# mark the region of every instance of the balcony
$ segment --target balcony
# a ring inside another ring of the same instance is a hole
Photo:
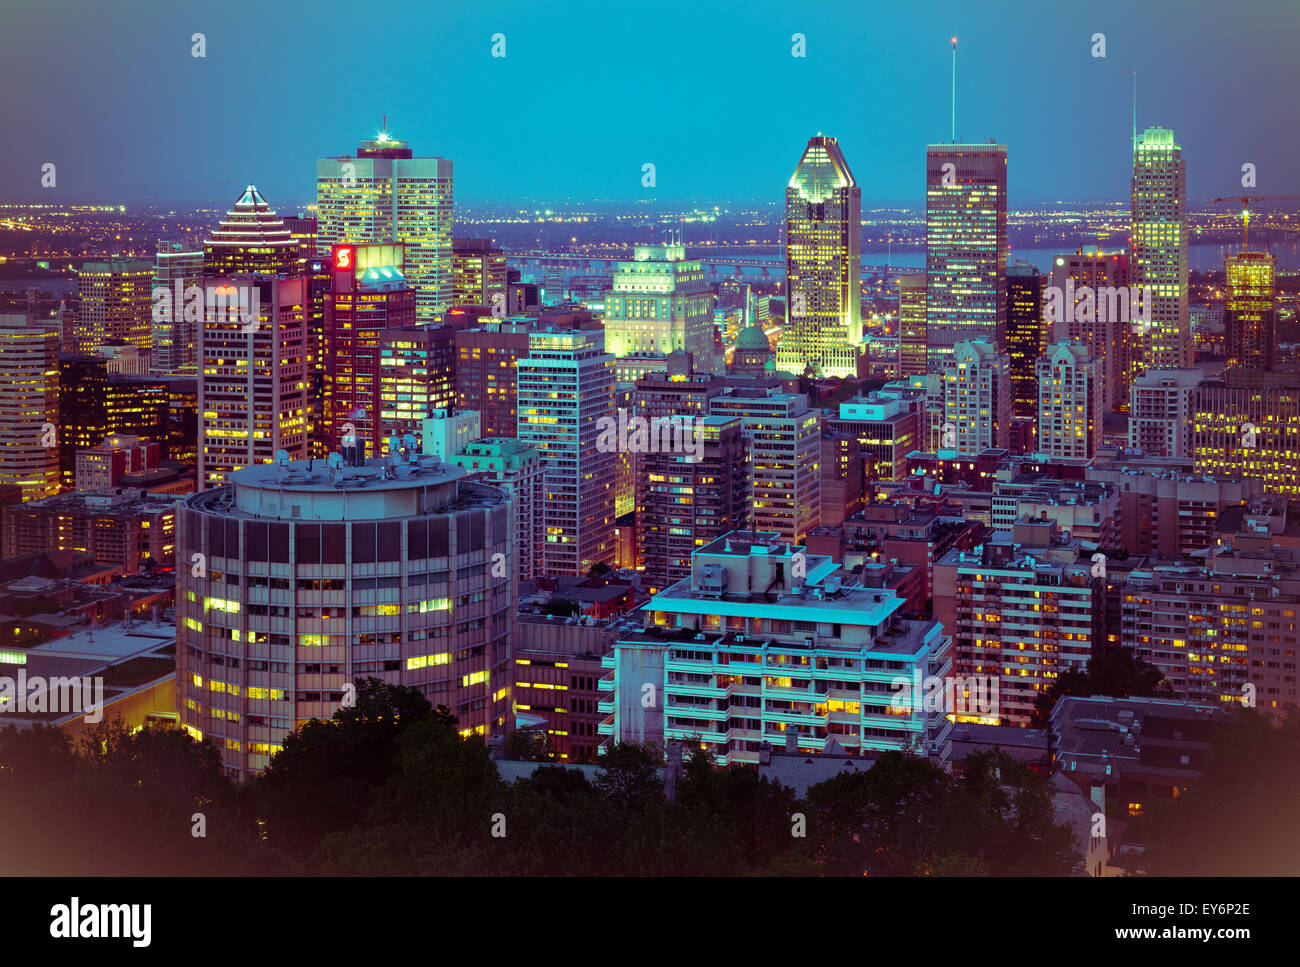
[[[727,709],[718,709],[686,705],[679,705],[671,704],[670,699],[666,699],[664,711],[665,716],[676,716],[684,718],[698,718],[722,722],[727,718],[728,713]]]
[[[724,698],[727,690],[714,684],[674,682],[669,681],[665,686],[665,694],[689,695],[699,697]]]

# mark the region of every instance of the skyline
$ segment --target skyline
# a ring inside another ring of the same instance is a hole
[[[130,18],[94,7],[61,24],[49,9],[15,11],[0,47],[8,82],[0,95],[0,114],[9,129],[25,131],[0,164],[8,201],[217,203],[250,181],[284,206],[310,199],[315,159],[351,153],[389,119],[389,130],[421,156],[451,158],[460,201],[584,198],[613,201],[778,198],[810,135],[836,136],[863,189],[863,204],[919,204],[924,196],[924,147],[950,139],[950,36],[958,36],[957,140],[1007,144],[1009,206],[1125,198],[1130,174],[1131,82],[1137,70],[1137,125],[1173,128],[1188,159],[1189,198],[1240,192],[1241,164],[1256,164],[1259,192],[1286,192],[1285,164],[1300,153],[1300,131],[1267,120],[1287,113],[1288,30],[1250,33],[1250,15],[1226,18],[1209,3],[1186,4],[1176,24],[1163,24],[1158,9],[1131,9],[1112,1],[1081,13],[1002,1],[970,10],[944,2],[928,17],[830,2],[816,11],[786,11],[767,1],[730,13],[668,3],[651,18],[577,2],[558,15],[510,2],[493,11],[436,11],[396,5],[392,14],[410,28],[376,40],[378,69],[357,55],[326,80],[315,58],[349,40],[350,22],[328,16],[342,5],[289,5],[268,11],[239,2],[231,12],[177,10],[149,0]],[[682,17],[694,21],[702,55],[695,71],[651,67],[680,61]],[[52,72],[42,53],[53,44],[84,71]],[[1258,1],[1252,7],[1300,27],[1300,11]],[[311,44],[286,43],[310,9]],[[57,187],[40,188],[41,165],[57,164]],[[642,187],[642,164],[656,165],[656,187]],[[504,33],[506,57],[492,57],[493,34]],[[204,32],[204,58],[192,57],[193,33]],[[804,34],[806,58],[791,56],[795,33]],[[1092,57],[1098,32],[1106,34],[1106,57]],[[87,142],[114,145],[110,153],[88,149]],[[662,104],[684,105],[665,119]]]

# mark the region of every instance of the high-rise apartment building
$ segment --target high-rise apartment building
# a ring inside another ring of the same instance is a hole
[[[480,412],[484,437],[513,437],[517,427],[517,408],[516,365],[519,358],[528,356],[528,335],[531,327],[525,319],[518,318],[501,320],[483,320],[478,328],[459,331],[454,336],[456,359],[455,364],[456,406]]]
[[[60,454],[58,438],[60,380],[59,359],[59,333],[34,325],[27,315],[0,315],[0,486],[20,488],[23,501],[51,496],[60,492]]]
[[[312,718],[327,719],[342,705],[348,685],[366,677],[418,689],[431,703],[449,707],[465,736],[504,732],[510,709],[509,660],[515,609],[514,582],[509,572],[492,566],[496,557],[512,551],[513,529],[508,501],[496,488],[465,481],[465,471],[429,458],[375,461],[356,467],[288,462],[233,471],[226,486],[192,495],[179,509],[178,550],[187,567],[177,569],[177,694],[182,726],[195,737],[213,739],[227,773],[239,779],[265,769],[288,733]],[[187,563],[196,558],[205,564],[201,576]]]
[[[950,550],[934,567],[935,615],[953,639],[953,671],[958,677],[989,676],[997,679],[999,704],[996,716],[988,716],[988,724],[1028,727],[1033,713],[1035,698],[1067,670],[1084,670],[1103,638],[1104,584],[1088,560],[1080,561],[1082,546],[1078,537],[1066,537],[1053,522],[1021,518],[1010,531],[1000,531],[972,551]]]
[[[761,389],[730,389],[709,399],[709,415],[742,418],[745,435],[750,443],[754,527],[763,532],[775,532],[786,542],[801,543],[820,522],[820,490],[821,418],[820,411],[810,409],[806,395],[768,392]]]
[[[1175,142],[1172,130],[1149,126],[1135,144],[1130,248],[1129,255],[1132,284],[1140,288],[1150,286],[1152,297],[1150,324],[1139,335],[1141,369],[1186,367],[1192,363],[1192,343],[1189,322],[1188,291],[1188,232],[1186,216],[1186,173],[1180,145]]]
[[[429,328],[413,325],[386,329],[379,333],[380,364],[377,425],[387,437],[418,433],[423,420],[436,411],[451,409],[455,404],[455,330],[447,325]]]
[[[193,462],[197,438],[197,401],[186,400],[185,385],[193,393],[196,381],[155,375],[109,374],[109,360],[99,355],[62,354],[58,357],[59,383],[58,416],[58,459],[63,490],[75,487],[76,457],[79,452],[96,446],[109,435],[135,436],[159,442],[168,459]]]
[[[1199,563],[1153,560],[1150,565],[1130,572],[1122,587],[1122,645],[1162,671],[1177,698],[1227,705],[1243,704],[1249,697],[1258,708],[1273,710],[1294,708],[1297,702],[1296,670],[1297,634],[1296,612],[1300,604],[1300,573],[1293,553],[1281,559],[1266,534],[1254,539],[1234,538],[1234,543]]]
[[[686,258],[685,246],[679,242],[663,245],[636,245],[632,262],[619,262],[613,276],[612,287],[605,297],[606,350],[617,357],[636,355],[664,355],[680,351],[689,352],[700,367],[711,369],[714,351],[712,290],[700,261]]]
[[[1227,289],[1224,315],[1226,360],[1229,367],[1272,370],[1276,361],[1277,336],[1276,325],[1276,256],[1269,252],[1243,251],[1225,257]]]
[[[324,257],[339,243],[378,243],[399,241],[405,244],[405,276],[416,292],[417,321],[426,326],[453,303],[452,198],[452,161],[441,158],[415,158],[407,143],[384,135],[362,143],[355,155],[317,160],[317,254]]]
[[[541,569],[547,575],[586,574],[597,563],[613,563],[617,450],[597,444],[607,424],[601,421],[617,419],[614,402],[614,357],[604,350],[604,333],[593,330],[544,329],[529,334],[528,355],[517,360],[517,439],[540,450],[545,476],[543,512],[545,530]]]
[[[1010,359],[989,341],[978,339],[957,344],[943,364],[938,387],[943,407],[943,420],[939,430],[939,448],[965,454],[977,454],[986,448],[1008,448],[1010,441],[1012,411]]]
[[[941,371],[959,343],[982,338],[1001,352],[1006,336],[1007,178],[1007,147],[992,142],[985,144],[939,144],[926,147],[926,188],[927,364],[929,371]]]
[[[295,459],[308,456],[311,400],[308,388],[307,355],[308,280],[306,274],[297,276],[250,275],[209,281],[209,285],[228,294],[228,309],[220,305],[207,309],[200,340],[198,485],[200,489],[218,486],[236,469],[272,462],[281,449]],[[247,312],[234,304],[237,296]]]
[[[861,193],[836,139],[819,135],[811,137],[786,189],[785,249],[786,259],[786,325],[777,350],[776,369],[800,375],[808,371],[820,376],[856,377],[862,350],[861,299]]]
[[[1104,410],[1102,404],[1103,388],[1099,362],[1092,357],[1087,346],[1081,343],[1063,340],[1048,347],[1047,353],[1037,360],[1039,394],[1037,451],[1051,458],[1086,459],[1094,456],[1101,439]]]
[[[164,290],[170,295],[167,300],[155,299],[152,317],[153,324],[151,370],[156,373],[170,373],[185,367],[194,367],[197,359],[198,332],[202,321],[202,308],[196,304],[186,313],[185,293],[192,287],[203,287],[204,252],[200,250],[191,251],[181,242],[160,240],[154,265],[153,284],[155,298]]]
[[[640,454],[639,464],[637,521],[638,557],[644,561],[645,579],[652,594],[690,577],[692,554],[718,537],[734,530],[747,530],[752,515],[750,454],[741,417],[700,416],[683,418],[697,438],[698,453],[666,450]]]
[[[77,282],[80,301],[75,324],[75,335],[78,352],[93,352],[115,339],[144,349],[151,349],[153,334],[153,283],[154,265],[148,261],[115,257],[106,261],[84,263],[77,272]]]
[[[1130,388],[1128,447],[1150,456],[1192,457],[1194,404],[1198,386],[1206,377],[1200,368],[1152,370],[1134,380]]]

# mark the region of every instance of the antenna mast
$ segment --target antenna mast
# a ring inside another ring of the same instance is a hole
[[[956,64],[957,38],[953,37],[951,41],[952,47],[952,101],[951,105],[952,117],[952,143],[957,144],[955,121],[956,89]]]
[[[1137,142],[1136,127],[1136,71],[1133,71],[1132,76],[1132,143],[1134,156],[1136,156],[1136,146]]]

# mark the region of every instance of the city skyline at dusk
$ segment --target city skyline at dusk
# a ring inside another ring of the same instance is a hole
[[[0,16],[0,539],[0,874],[15,883],[6,938],[175,949],[375,953],[391,935],[441,941],[440,889],[494,925],[546,910],[566,943],[600,949],[591,918],[633,932],[629,903],[589,878],[656,879],[679,917],[710,918],[773,903],[771,879],[833,879],[876,914],[863,934],[904,957],[969,911],[971,889],[1023,881],[1010,922],[1030,939],[1097,949],[1147,940],[1206,943],[1238,958],[1282,921],[1273,881],[1300,874],[1300,127],[1295,125],[1300,1],[1022,0],[491,3],[130,0],[114,5],[47,0]],[[781,913],[786,933],[839,939],[807,905]],[[525,879],[562,878],[538,905]]]

